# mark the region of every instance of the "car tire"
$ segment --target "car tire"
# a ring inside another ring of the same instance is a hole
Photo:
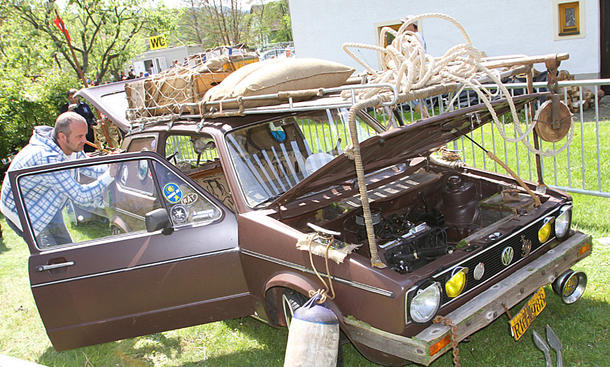
[[[285,289],[282,294],[282,307],[284,322],[287,328],[289,329],[292,318],[297,309],[301,307],[306,303],[308,299],[302,294],[290,289]],[[343,358],[343,354],[342,345],[346,343],[346,339],[342,331],[340,331],[340,336],[338,345],[337,358],[337,367],[344,367]]]

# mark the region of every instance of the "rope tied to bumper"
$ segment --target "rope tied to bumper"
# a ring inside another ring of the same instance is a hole
[[[453,357],[454,367],[461,367],[459,352],[458,346],[459,342],[457,339],[457,326],[453,324],[452,319],[439,315],[434,318],[433,323],[437,324],[441,324],[450,327],[451,337],[451,342]]]

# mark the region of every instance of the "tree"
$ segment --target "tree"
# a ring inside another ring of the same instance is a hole
[[[58,54],[64,56],[62,61],[66,63],[76,72],[77,66],[68,47],[68,43],[63,35],[53,22],[58,15],[62,18],[71,37],[75,53],[84,74],[101,83],[114,65],[122,65],[139,51],[143,51],[143,46],[133,47],[133,41],[145,30],[165,29],[169,27],[169,22],[159,13],[144,6],[144,0],[69,0],[64,8],[60,10],[54,1],[41,2],[33,0],[9,0],[8,5],[10,12],[21,20],[23,24],[28,26],[40,34],[41,38],[52,45]]]
[[[291,21],[289,12],[289,8],[287,0],[270,2],[265,4],[262,0],[259,5],[254,5],[250,14],[251,20],[252,34],[256,35],[258,43],[270,43],[287,42],[292,41]]]
[[[185,25],[179,28],[185,30],[184,35],[187,41],[198,43],[205,47],[212,47],[220,45],[233,45],[250,42],[249,31],[249,20],[248,13],[243,8],[241,0],[182,0],[187,7],[180,22]]]

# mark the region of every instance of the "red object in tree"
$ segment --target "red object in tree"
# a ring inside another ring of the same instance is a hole
[[[67,38],[69,42],[71,39],[67,29],[62,19],[58,16],[53,21],[54,23]]]

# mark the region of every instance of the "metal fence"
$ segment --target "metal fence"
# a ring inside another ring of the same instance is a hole
[[[574,135],[570,145],[561,153],[552,157],[541,157],[542,172],[545,184],[564,191],[606,197],[610,197],[610,168],[602,169],[610,164],[610,118],[600,119],[600,107],[610,110],[610,101],[601,107],[599,91],[601,85],[610,85],[610,79],[599,79],[595,80],[569,81],[559,81],[560,92],[563,96],[563,101],[568,104],[568,87],[578,87],[577,109],[573,115]],[[470,137],[500,158],[520,176],[531,181],[537,181],[535,154],[531,152],[521,143],[508,143],[501,137],[495,124],[490,123],[470,133]],[[471,141],[463,137],[449,144],[448,148],[460,153],[464,161],[470,166],[503,173],[505,171],[486,156],[484,152]],[[429,114],[433,115],[447,111],[450,95],[440,95],[425,99]],[[504,133],[514,138],[518,135],[512,124],[505,124],[513,120],[508,114],[500,117]],[[404,118],[414,121],[420,117],[415,111],[414,104],[400,106]],[[526,93],[527,87],[526,83],[507,83],[505,85],[513,95]],[[471,95],[466,94],[458,108],[469,106],[481,102],[473,91]],[[585,111],[583,96],[587,89],[594,93],[594,103]],[[565,141],[551,144],[540,140],[540,148],[557,150]],[[521,112],[523,129],[531,123],[529,114]],[[533,84],[535,91],[546,90],[547,82],[538,82]],[[388,122],[388,114],[381,114],[378,119]],[[543,101],[537,101],[537,109]],[[531,143],[531,135],[525,139]]]

